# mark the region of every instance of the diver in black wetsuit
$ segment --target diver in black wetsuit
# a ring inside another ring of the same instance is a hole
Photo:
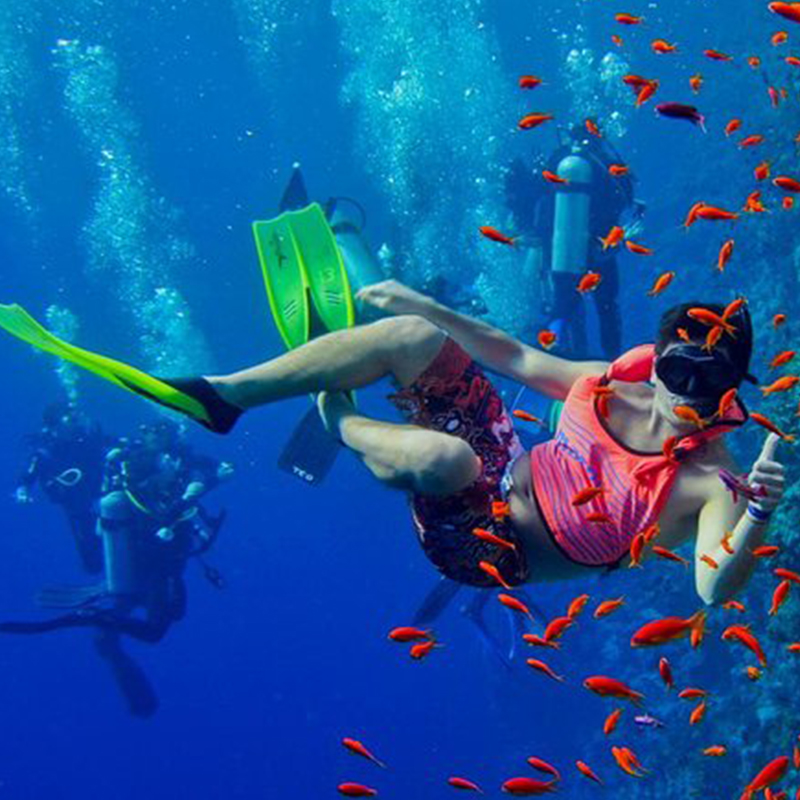
[[[634,178],[629,173],[620,177],[610,176],[609,165],[624,163],[622,158],[607,140],[587,133],[579,126],[573,126],[568,133],[567,141],[547,157],[540,157],[531,168],[520,159],[513,161],[506,180],[506,196],[513,218],[511,229],[538,246],[543,267],[543,290],[550,296],[545,319],[539,320],[542,326],[557,329],[560,342],[559,352],[570,357],[585,358],[601,355],[587,346],[584,300],[576,290],[580,276],[589,271],[600,272],[601,282],[593,292],[599,319],[602,356],[612,360],[622,349],[620,312],[618,303],[619,281],[615,249],[603,250],[600,241],[614,225],[625,225],[627,236],[636,236],[646,206],[634,196]],[[567,179],[570,183],[552,186],[543,179],[541,172],[546,169]]]
[[[25,438],[32,452],[27,468],[18,480],[14,498],[21,503],[33,503],[33,490],[36,485],[51,502],[61,507],[67,517],[72,535],[83,567],[90,574],[100,573],[103,564],[101,543],[95,533],[95,504],[99,495],[102,480],[104,455],[111,442],[97,424],[92,424],[81,411],[67,404],[53,404],[44,410],[42,430]]]
[[[220,574],[202,559],[215,542],[226,515],[210,516],[199,500],[233,472],[230,465],[197,455],[180,440],[178,428],[171,423],[142,426],[139,437],[133,441],[123,439],[106,453],[97,527],[98,540],[102,542],[105,582],[95,587],[55,587],[41,591],[37,600],[41,606],[71,609],[66,613],[48,620],[0,623],[0,633],[33,634],[68,628],[86,627],[99,631],[95,644],[100,655],[108,661],[134,715],[151,716],[159,703],[144,674],[121,648],[120,636],[128,636],[151,644],[161,640],[172,625],[186,614],[186,591],[183,575],[190,557],[199,559],[210,582],[220,589],[223,584]]]

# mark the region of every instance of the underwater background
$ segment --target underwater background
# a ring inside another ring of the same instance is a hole
[[[64,337],[163,375],[236,369],[283,352],[269,313],[250,228],[251,221],[273,216],[293,163],[300,162],[313,199],[352,196],[368,211],[366,233],[389,275],[421,288],[438,279],[480,301],[486,319],[532,343],[539,328],[537,284],[527,279],[514,252],[482,239],[477,228],[507,219],[503,179],[512,159],[551,151],[556,145],[555,124],[524,132],[516,122],[531,110],[548,111],[562,124],[594,118],[637,175],[636,195],[648,204],[641,240],[658,251],[653,260],[619,256],[624,345],[652,340],[659,313],[682,299],[725,302],[746,294],[757,331],[753,370],[763,381],[769,357],[798,340],[799,209],[782,211],[779,191],[763,186],[770,213],[742,215],[735,225],[737,255],[722,275],[713,267],[731,227],[684,231],[684,213],[698,199],[737,210],[754,187],[752,167],[768,158],[774,173],[798,174],[795,135],[800,129],[800,73],[782,58],[800,54],[800,27],[771,14],[760,0],[731,4],[700,0],[629,3],[497,0],[149,0],[5,0],[0,7],[0,301],[19,302]],[[569,679],[560,685],[530,671],[521,657],[507,670],[454,603],[435,624],[442,647],[419,664],[386,638],[392,626],[406,624],[438,577],[415,542],[404,497],[379,487],[351,454],[343,453],[325,484],[311,488],[275,467],[290,430],[309,406],[305,397],[253,413],[226,439],[192,427],[187,434],[196,450],[234,463],[237,474],[208,500],[229,517],[210,559],[227,579],[219,592],[189,565],[189,614],[158,646],[128,645],[159,691],[161,709],[147,721],[130,717],[85,630],[0,640],[0,798],[325,798],[345,779],[376,786],[383,798],[446,798],[449,775],[466,775],[497,797],[503,779],[530,771],[523,759],[534,754],[561,767],[564,797],[619,792],[630,798],[734,797],[770,757],[790,750],[800,732],[797,657],[785,652],[800,623],[797,597],[761,627],[772,663],[757,683],[743,676],[746,658],[711,634],[698,652],[681,642],[664,649],[685,683],[714,685],[703,725],[688,726],[689,709],[669,699],[654,667],[660,654],[629,650],[630,631],[655,616],[692,614],[699,604],[690,570],[663,564],[606,579],[529,587],[537,605],[554,618],[583,590],[595,601],[626,595],[626,608],[603,622],[582,618],[554,663]],[[61,512],[40,496],[32,506],[15,503],[12,490],[26,459],[24,436],[38,429],[47,404],[72,399],[110,434],[123,435],[162,413],[87,374],[77,375],[9,339],[1,341],[3,446],[0,456],[0,618],[35,617],[33,597],[43,584],[84,582]],[[580,688],[584,676],[599,672],[627,680],[653,699],[646,708],[667,724],[658,730],[627,729],[626,740],[651,772],[639,781],[615,767],[601,726],[611,706]],[[709,130],[659,117],[621,82],[627,72],[659,77],[659,99],[698,104]],[[791,554],[799,539],[794,449],[781,445],[791,480],[769,539]],[[758,570],[741,600],[764,621],[774,581],[767,566]],[[794,430],[791,398],[762,400],[752,387],[744,401]],[[758,152],[740,149],[722,130],[733,116],[767,139]],[[751,464],[764,438],[753,425],[729,438],[742,463]],[[360,393],[365,412],[395,420],[383,384]],[[391,766],[386,772],[345,752],[341,737],[359,738]],[[614,22],[617,11],[645,15],[647,30],[626,30]],[[608,785],[597,788],[574,771],[576,758],[589,763]],[[649,47],[656,36],[679,43],[680,53],[658,56]],[[677,275],[662,296],[645,293],[664,269]],[[520,74],[544,77],[534,96],[516,88]],[[704,758],[701,749],[717,742],[728,745],[725,759]],[[506,637],[507,618],[492,606],[489,623]],[[732,63],[708,61],[706,47],[734,54]],[[784,87],[788,97],[774,108],[766,87]],[[713,609],[709,627],[718,635],[726,612]],[[698,71],[706,81],[696,98],[687,81]],[[790,38],[778,49],[769,38],[783,28]],[[778,332],[770,322],[779,311],[789,320]],[[763,58],[759,70],[746,65],[749,54]],[[599,356],[594,334],[586,358]]]

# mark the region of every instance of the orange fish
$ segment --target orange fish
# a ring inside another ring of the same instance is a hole
[[[724,310],[721,319],[727,321],[743,307],[746,303],[746,299],[742,297],[738,297],[729,303]]]
[[[515,551],[517,549],[515,544],[494,534],[489,531],[482,528],[474,528],[472,532],[473,535],[485,542],[496,545],[502,548]]]
[[[691,341],[690,337],[687,330],[684,328],[680,327],[675,330],[680,339],[688,343]]]
[[[571,498],[571,504],[576,507],[583,505],[593,500],[606,490],[602,487],[595,487],[591,486],[580,490]]]
[[[464,778],[456,776],[448,777],[448,783],[451,787],[462,790],[474,791],[483,794],[483,790],[475,783]]]
[[[703,82],[703,78],[701,74],[697,73],[689,78],[690,87],[695,94],[700,92]]]
[[[631,647],[652,646],[660,645],[686,636],[691,632],[696,630],[700,631],[704,630],[706,617],[705,612],[701,610],[688,618],[670,617],[647,623],[635,632],[631,640]]]
[[[338,792],[344,796],[356,798],[377,796],[378,792],[374,789],[361,784],[350,782],[344,782],[346,783],[339,784],[337,788]]]
[[[616,225],[611,227],[606,237],[599,237],[604,250],[618,246],[623,239],[625,234],[624,228]]]
[[[574,623],[574,619],[568,616],[563,616],[553,619],[547,626],[544,633],[545,640],[552,641],[561,637],[565,631],[571,627]]]
[[[766,765],[747,786],[741,800],[751,800],[752,796],[757,793],[762,791],[780,781],[785,775],[788,770],[790,759],[786,756],[782,756],[773,760]],[[771,3],[769,7],[780,5],[798,5],[798,13],[800,16],[800,4],[776,3]]]
[[[508,590],[514,589],[504,580],[497,567],[486,561],[480,561],[478,567],[484,572],[496,580],[504,588]]]
[[[411,647],[409,653],[411,658],[415,660],[421,660],[428,656],[431,651],[436,647],[442,646],[438,644],[433,640],[428,641],[416,644]]]
[[[642,533],[645,544],[649,544],[660,535],[660,525],[657,521],[646,528]]]
[[[642,245],[636,243],[630,240],[626,240],[625,244],[627,248],[631,253],[641,255],[653,255],[653,250],[649,248]]]
[[[787,318],[786,314],[778,313],[773,316],[772,322],[773,326],[776,329],[785,323]]]
[[[635,105],[638,108],[648,101],[656,92],[660,85],[659,80],[651,80],[638,91]]]
[[[508,245],[514,245],[514,238],[507,236],[491,226],[481,226],[479,229],[480,233],[487,238],[493,241]]]
[[[785,210],[789,210],[793,208],[794,204],[794,197],[790,196],[786,196],[782,198],[782,208]]]
[[[692,205],[688,212],[683,225],[687,229],[693,225],[698,220],[698,212],[706,205],[704,201],[699,201]]]
[[[713,206],[705,204],[698,208],[696,214],[697,218],[709,221],[731,221],[738,218],[738,213],[732,212]]]
[[[724,132],[726,137],[730,135],[741,128],[742,124],[742,120],[738,118],[733,118],[725,125]]]
[[[634,25],[641,24],[644,19],[642,16],[636,16],[631,14],[625,13],[615,13],[615,19],[618,23],[626,25]]]
[[[726,755],[727,751],[726,747],[722,745],[715,745],[706,748],[702,751],[703,755],[715,757],[720,757]]]
[[[619,47],[623,46],[623,40],[619,35],[613,34],[612,34],[610,38],[615,45]]]
[[[745,668],[745,673],[750,680],[753,681],[759,680],[761,677],[761,670],[754,666],[749,666]]]
[[[751,192],[747,197],[742,210],[748,213],[762,213],[766,212],[766,208],[761,200],[761,196],[762,192],[759,190]]]
[[[666,657],[662,657],[659,662],[658,669],[661,677],[668,689],[674,688],[674,681],[670,663]]]
[[[781,95],[776,88],[772,86],[768,86],[767,89],[770,99],[772,107],[774,108],[778,106],[781,98]]]
[[[494,520],[501,522],[510,517],[510,506],[508,502],[496,501],[492,501],[491,513]]]
[[[692,407],[684,405],[677,405],[673,407],[673,412],[678,419],[691,424],[700,429],[705,428],[706,424],[705,420],[701,418],[697,411]]]
[[[705,715],[706,707],[706,701],[701,701],[695,708],[692,712],[690,716],[690,724],[693,725],[699,723]]]
[[[678,696],[681,699],[694,699],[703,698],[708,696],[708,692],[702,689],[690,687],[681,691]]]
[[[757,638],[750,631],[749,626],[735,625],[730,625],[723,633],[721,638],[725,641],[738,641],[754,653],[763,667],[767,666],[766,657]]]
[[[674,271],[668,271],[663,273],[658,277],[649,291],[647,292],[648,296],[658,296],[668,287],[673,280],[676,274]]]
[[[345,737],[342,741],[343,746],[353,753],[371,761],[379,767],[386,768],[386,764],[375,757],[361,742],[357,740]]]
[[[764,136],[759,134],[753,134],[742,139],[737,145],[741,148],[747,148],[759,145],[764,142]]]
[[[616,709],[608,715],[604,723],[603,730],[605,735],[609,735],[614,731],[623,712],[622,708]]]
[[[788,651],[794,653],[800,653],[800,642],[795,642],[788,645],[787,648]]]
[[[754,169],[754,175],[755,179],[759,181],[764,180],[768,178],[770,174],[770,161],[761,161]]]
[[[795,440],[794,435],[787,434],[782,431],[767,417],[757,412],[750,412],[750,418],[758,424],[764,427],[771,432],[775,433],[783,439],[790,442]]]
[[[619,767],[628,774],[634,777],[643,777],[644,771],[632,751],[625,747],[622,748],[612,747],[612,754]]]
[[[670,550],[657,545],[653,545],[652,548],[653,553],[664,559],[676,562],[681,563],[688,568],[690,563],[684,558]]]
[[[737,390],[735,387],[726,391],[721,397],[718,405],[717,414],[717,418],[724,418],[733,405],[737,394]]]
[[[530,75],[524,75],[519,78],[518,84],[520,88],[525,89],[534,89],[542,84],[542,79],[536,76]]]
[[[692,319],[710,327],[717,326],[721,326],[729,335],[734,336],[736,329],[727,321],[709,309],[701,307],[692,307],[685,312]]]
[[[556,343],[557,337],[556,333],[547,329],[540,330],[537,335],[537,340],[539,344],[543,349],[548,350]]]
[[[533,658],[526,659],[526,663],[532,668],[543,673],[549,677],[560,682],[565,681],[564,677],[556,674],[548,665],[541,661]]]
[[[645,539],[644,534],[640,532],[635,535],[631,543],[629,551],[630,555],[630,561],[628,568],[638,567],[641,566],[641,560],[645,543]]]
[[[800,584],[800,574],[794,571],[788,569],[782,568],[777,568],[773,570],[773,574],[777,577],[787,579],[795,583]]]
[[[406,626],[393,628],[388,635],[389,640],[401,643],[406,643],[421,640],[427,640],[431,638],[431,630],[423,630],[416,627]]]
[[[581,277],[576,290],[581,293],[585,293],[594,290],[598,286],[601,281],[602,276],[596,272],[589,272]]]
[[[761,59],[757,56],[751,56],[747,58],[747,62],[750,67],[754,69],[760,67],[761,63]]]
[[[613,523],[613,519],[607,514],[603,512],[592,512],[585,517],[585,521],[592,523],[610,524]]]
[[[790,580],[783,580],[778,585],[774,591],[772,598],[772,603],[769,611],[769,615],[775,615],[788,598],[792,583]]]
[[[560,644],[556,641],[548,641],[542,637],[532,634],[523,634],[523,640],[528,644],[532,646],[547,647],[554,649],[560,649]]]
[[[545,428],[547,427],[547,423],[532,414],[523,410],[518,409],[514,409],[512,412],[513,416],[524,421],[531,422],[535,423]]]
[[[722,326],[715,326],[709,329],[705,342],[701,349],[710,352],[718,344],[723,332]]]
[[[506,780],[501,787],[502,791],[515,796],[533,796],[555,791],[556,781],[543,782],[531,778],[523,777],[519,777]]]
[[[561,778],[559,771],[553,766],[547,762],[537,757],[530,757],[526,759],[529,765],[533,768],[540,771],[554,776],[556,780],[560,780]]]
[[[788,56],[783,59],[789,65],[795,67],[800,67],[800,58],[793,56]]]
[[[723,272],[733,253],[734,245],[734,239],[729,239],[724,242],[719,251],[717,262],[717,267],[718,271]]]
[[[764,396],[779,392],[787,391],[795,387],[800,380],[800,377],[792,375],[787,375],[778,379],[768,386],[760,388]]]
[[[549,121],[554,119],[554,115],[547,113],[530,113],[519,120],[518,125],[520,129],[526,130],[535,128]]]
[[[730,600],[723,604],[723,609],[728,610],[736,610],[741,613],[745,613],[745,607],[741,602],[734,600]]]
[[[603,697],[614,697],[620,699],[629,700],[635,704],[640,706],[644,699],[644,695],[632,689],[624,683],[615,679],[605,676],[590,676],[584,680],[583,685],[585,688]]]
[[[699,560],[707,564],[710,568],[715,569],[719,569],[719,565],[717,561],[710,556],[706,554],[702,554]]]
[[[595,136],[602,139],[602,135],[598,126],[594,120],[587,118],[584,123],[587,130],[590,134]]]
[[[632,74],[628,74],[622,77],[622,81],[634,91],[635,93],[639,91],[644,87],[652,83],[653,81],[638,75]]]
[[[569,184],[569,180],[561,177],[549,170],[542,170],[542,175],[548,182],[556,184]]]
[[[651,44],[651,49],[657,54],[664,54],[677,52],[677,45],[668,42],[662,39],[656,39]]]
[[[583,775],[601,785],[603,785],[602,781],[587,764],[580,760],[576,760],[576,767]]]
[[[593,614],[594,618],[597,619],[604,617],[614,612],[624,604],[624,596],[616,599],[608,600],[602,602],[598,605]]]
[[[776,555],[780,552],[780,547],[775,545],[762,545],[751,550],[752,556],[759,558],[770,558]]]
[[[570,619],[575,619],[583,610],[590,598],[589,594],[581,594],[572,600],[568,608],[567,615]]]
[[[795,193],[800,192],[800,182],[793,178],[783,175],[778,175],[772,181],[773,185],[785,191]]]
[[[724,61],[728,62],[733,60],[732,56],[726,54],[716,50],[711,49],[707,49],[703,51],[703,55],[712,60],[719,61]]]
[[[531,619],[531,621],[534,621],[533,617],[528,607],[520,600],[510,595],[499,593],[498,598],[499,602],[508,608],[519,613],[523,614]]]
[[[608,168],[609,174],[613,177],[620,177],[624,176],[628,174],[630,169],[627,165],[621,164],[611,164]]]
[[[772,35],[770,41],[773,46],[777,46],[785,43],[788,39],[788,32],[784,31],[778,31]]]

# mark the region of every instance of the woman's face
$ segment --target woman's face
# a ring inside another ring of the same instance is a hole
[[[655,387],[654,404],[657,412],[670,423],[677,426],[685,426],[686,422],[678,418],[674,411],[675,406],[688,406],[697,411],[701,418],[708,418],[716,411],[719,401],[718,397],[699,398],[676,394],[670,391],[661,379],[657,376],[654,363],[651,380]],[[656,362],[661,356],[665,355],[683,343],[675,342],[668,344],[661,355],[656,357]],[[701,342],[693,343],[699,346]]]

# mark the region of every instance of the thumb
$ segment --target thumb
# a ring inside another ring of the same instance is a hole
[[[781,437],[774,433],[770,432],[766,438],[760,454],[758,460],[774,460],[776,449],[778,444],[781,440]]]

